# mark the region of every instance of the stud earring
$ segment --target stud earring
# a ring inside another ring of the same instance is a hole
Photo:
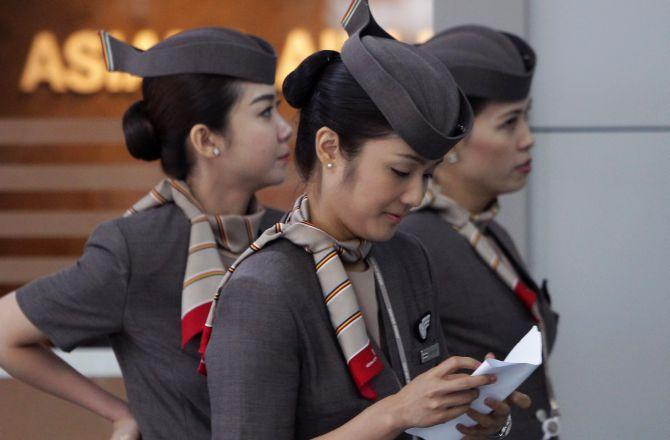
[[[326,166],[329,170],[330,169],[334,168],[334,164],[332,163],[327,163]]]
[[[446,161],[450,164],[454,164],[458,162],[460,159],[458,155],[455,151],[451,150],[453,151],[448,152],[445,157]]]
[[[220,156],[221,152],[220,149],[215,147],[215,148],[212,149],[212,153],[214,157],[216,157]]]

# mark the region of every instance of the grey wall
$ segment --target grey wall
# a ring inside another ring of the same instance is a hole
[[[595,0],[590,1],[530,2],[454,1],[436,1],[436,30],[464,15],[468,20],[491,24],[509,15],[508,6],[524,17],[505,19],[525,24],[528,38],[538,53],[539,64],[533,90],[534,103],[531,121],[536,130],[534,170],[527,192],[525,227],[519,234],[526,236],[531,267],[536,276],[549,278],[555,307],[561,314],[559,338],[552,360],[563,415],[564,439],[670,439],[670,382],[664,378],[664,367],[670,363],[670,289],[666,278],[670,275],[670,32],[670,1],[654,0],[643,2]]]
[[[557,385],[564,410],[565,433],[567,439],[670,439],[670,383],[657,372],[670,362],[670,321],[665,317],[670,309],[670,292],[667,281],[670,265],[670,31],[670,2],[659,0],[641,2],[597,0],[588,1],[564,0],[557,2],[529,2],[528,16],[529,36],[540,57],[534,92],[533,124],[538,128],[535,168],[529,190],[529,236],[531,263],[535,272],[550,279],[556,307],[562,314],[559,339],[554,356]]]

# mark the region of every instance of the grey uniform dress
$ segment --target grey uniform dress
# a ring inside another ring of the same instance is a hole
[[[212,335],[206,354],[211,401],[213,439],[307,439],[329,432],[344,424],[374,402],[360,396],[349,373],[324,304],[312,257],[301,248],[285,239],[278,239],[241,263],[226,285],[217,308]],[[446,354],[438,319],[429,326],[426,340],[422,341],[415,330],[425,313],[434,313],[434,300],[432,280],[425,252],[416,240],[404,234],[397,234],[391,241],[374,245],[369,257],[377,263],[389,297],[387,303],[377,281],[381,346],[374,349],[381,354],[385,369],[371,382],[380,399],[397,392],[405,383],[401,359],[388,309],[389,304],[395,316],[409,375],[412,378],[438,364]],[[428,347],[439,348],[441,354],[423,363],[419,357]]]
[[[130,406],[144,439],[210,439],[210,411],[206,379],[197,373],[199,338],[194,338],[181,350],[180,312],[183,280],[189,241],[190,223],[178,206],[167,205],[101,224],[92,234],[81,257],[76,264],[53,275],[37,280],[17,290],[17,302],[30,321],[37,327],[59,348],[69,351],[84,343],[108,336],[122,371]],[[281,217],[280,211],[266,209],[261,228],[267,228]]]
[[[439,313],[447,346],[451,354],[482,359],[488,352],[492,352],[502,359],[535,323],[529,312],[512,291],[480,257],[463,236],[452,228],[434,209],[423,209],[408,216],[400,225],[400,229],[418,237],[427,250],[435,275]],[[521,258],[510,237],[503,227],[491,220],[484,228],[483,233],[494,240],[526,285],[538,293],[540,311],[545,321],[550,352],[556,338],[558,316],[551,308],[550,298],[545,285],[540,288],[529,275]],[[540,367],[519,389],[533,399],[531,410],[512,409],[513,427],[509,439],[520,440],[538,440],[543,436],[540,422],[534,417],[538,408],[549,409],[544,370]]]

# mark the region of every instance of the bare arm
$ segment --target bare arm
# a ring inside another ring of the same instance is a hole
[[[134,424],[129,408],[125,402],[100,387],[74,369],[45,346],[46,338],[27,318],[17,303],[15,291],[0,299],[0,320],[2,327],[0,334],[0,366],[15,378],[43,391],[87,409],[115,423],[115,436],[119,427],[126,433],[132,433]],[[138,434],[127,438],[137,438]]]

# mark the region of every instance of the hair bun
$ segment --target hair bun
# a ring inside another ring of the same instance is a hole
[[[126,142],[127,149],[133,157],[147,161],[158,160],[161,156],[161,145],[157,137],[153,126],[146,113],[145,104],[144,100],[139,100],[130,106],[126,111],[123,117],[122,124]]]
[[[332,61],[339,59],[339,52],[331,50],[322,50],[312,54],[301,62],[285,79],[283,83],[282,90],[285,99],[293,108],[302,108],[308,103],[314,91],[315,86],[326,66]]]

